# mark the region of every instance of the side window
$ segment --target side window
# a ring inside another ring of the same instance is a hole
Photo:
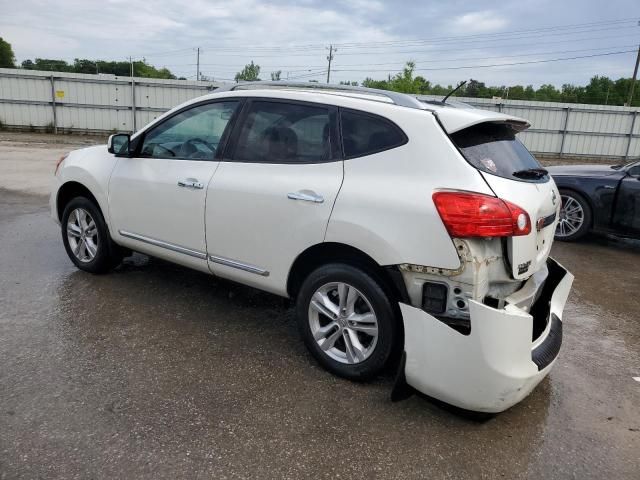
[[[145,134],[140,153],[140,157],[179,159],[208,160],[213,159],[225,129],[234,112],[238,105],[237,100],[227,102],[219,102],[201,105],[186,110],[168,119]]]
[[[330,122],[329,109],[325,107],[265,101],[253,101],[249,107],[237,141],[237,146],[233,156],[234,160],[249,162],[280,163],[312,163],[330,160]]]
[[[391,122],[379,116],[347,110],[342,110],[341,115],[342,135],[345,158],[353,158],[368,155],[401,146],[407,142],[407,138],[400,128]]]
[[[631,176],[638,177],[640,177],[640,164],[636,164],[630,168],[629,169],[627,173]]]

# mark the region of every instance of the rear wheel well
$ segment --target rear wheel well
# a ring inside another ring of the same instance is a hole
[[[326,242],[310,247],[298,256],[291,267],[287,283],[287,293],[291,298],[295,298],[304,279],[314,270],[323,265],[334,263],[344,263],[362,269],[378,281],[392,301],[399,302],[406,301],[407,296],[404,284],[398,285],[400,278],[394,278],[399,270],[394,267],[382,267],[370,256],[358,249],[345,244],[330,242]]]
[[[73,182],[68,182],[61,186],[58,192],[56,203],[58,220],[62,220],[62,215],[66,206],[73,198],[80,197],[84,197],[92,201],[104,216],[104,214],[101,210],[99,204],[94,196],[90,191],[90,190],[80,183],[71,181]]]
[[[346,264],[361,269],[373,278],[381,287],[389,298],[396,319],[398,323],[398,337],[389,361],[393,365],[397,365],[403,350],[404,340],[404,326],[400,309],[399,302],[409,303],[408,295],[401,272],[396,266],[382,267],[370,256],[358,249],[341,243],[326,242],[310,247],[298,256],[291,267],[287,283],[287,293],[294,301],[305,278],[316,269],[324,265],[335,263]]]

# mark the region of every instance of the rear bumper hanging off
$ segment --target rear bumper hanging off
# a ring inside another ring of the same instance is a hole
[[[406,396],[407,385],[429,396],[466,410],[495,413],[503,411],[524,399],[548,373],[558,355],[562,339],[562,314],[574,277],[553,259],[549,258],[546,263],[550,273],[530,313],[510,303],[502,309],[496,309],[473,300],[469,302],[471,329],[469,335],[463,335],[424,311],[404,303],[400,303],[405,333],[404,353],[392,398],[399,399]],[[537,324],[542,318],[546,323],[546,329],[533,341],[534,317]]]

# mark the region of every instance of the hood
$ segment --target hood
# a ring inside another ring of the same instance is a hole
[[[569,176],[592,177],[606,176],[620,174],[620,170],[613,169],[611,165],[566,165],[562,166],[557,166],[547,167],[547,169],[552,176]]]
[[[478,124],[488,122],[507,123],[513,126],[518,132],[526,129],[531,125],[528,121],[522,118],[504,114],[494,111],[471,108],[463,108],[448,106],[438,107],[434,108],[433,105],[428,105],[428,109],[432,110],[437,117],[447,133],[452,134],[456,132]]]

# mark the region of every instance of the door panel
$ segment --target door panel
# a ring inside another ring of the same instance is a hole
[[[206,220],[207,248],[211,270],[217,275],[245,283],[277,294],[286,295],[286,282],[290,267],[298,255],[307,248],[323,241],[331,211],[343,178],[343,162],[331,152],[335,142],[335,112],[330,108],[318,105],[283,102],[253,101],[247,105],[241,121],[233,135],[235,145],[227,160],[221,162],[210,184],[207,197]]]
[[[613,218],[613,227],[622,233],[635,235],[640,233],[640,166],[638,168],[638,175],[628,175],[622,179],[618,187],[617,197]]]
[[[225,137],[225,130],[238,105],[237,101],[196,105],[178,112],[145,134],[133,158],[120,158],[111,177],[109,187],[110,214],[114,228],[114,236],[119,243],[130,248],[208,272],[204,220],[207,187],[218,165],[217,154]]]
[[[113,173],[110,182],[110,212],[118,242],[135,250],[163,257],[176,262],[204,270],[206,270],[204,215],[206,188],[219,162],[187,161],[147,158],[121,158]],[[197,180],[204,188],[182,187],[177,184],[186,179]],[[192,250],[192,254],[176,251],[171,246]],[[162,246],[151,244],[151,241],[162,242],[169,245]]]
[[[209,264],[216,275],[233,279],[285,296],[288,271],[295,258],[308,247],[323,241],[328,221],[342,178],[342,162],[300,165],[284,165],[222,162],[211,183],[207,199],[206,224],[208,253],[219,258]],[[236,268],[220,263],[220,259],[233,261],[268,272],[262,275]],[[317,201],[290,199],[289,193],[313,196]]]

